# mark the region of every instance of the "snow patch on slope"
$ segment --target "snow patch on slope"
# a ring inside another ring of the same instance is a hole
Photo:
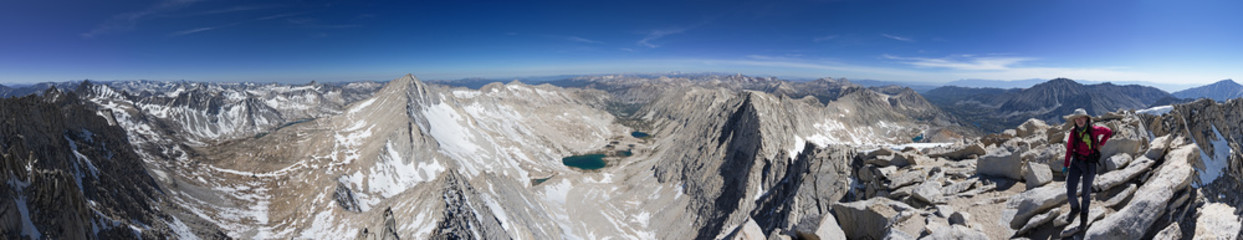
[[[371,98],[369,99],[364,101],[356,105],[348,111],[350,114],[354,114],[369,106],[375,102],[376,98]]]
[[[1212,156],[1201,148],[1201,158],[1204,165],[1204,169],[1198,169],[1200,172],[1199,176],[1200,184],[1207,184],[1211,183],[1221,176],[1226,168],[1229,164],[1229,157],[1233,152],[1225,138],[1221,134],[1215,125],[1212,128],[1215,140],[1209,140],[1213,149]]]
[[[10,174],[10,178],[7,183],[16,190],[19,194],[14,200],[17,206],[17,209],[21,216],[22,228],[22,236],[31,236],[31,239],[41,239],[42,235],[34,224],[30,217],[31,216],[27,205],[26,197],[21,193],[24,188],[29,186],[31,184],[19,180]]]
[[[172,218],[173,220],[168,225],[171,230],[177,235],[179,239],[186,240],[199,240],[200,238],[191,231],[189,227],[180,220],[174,216]]]
[[[453,108],[444,102],[424,108],[423,113],[429,124],[429,132],[439,144],[442,151],[456,159],[469,159],[481,149],[472,140],[474,135],[468,127],[469,123],[463,123],[466,119]],[[471,175],[475,175],[479,172],[473,169],[469,169]]]
[[[1162,106],[1159,106],[1145,109],[1139,110],[1136,111],[1137,114],[1147,114],[1156,116],[1160,116],[1165,114],[1168,113],[1173,110],[1173,109],[1172,105],[1166,105]]]
[[[434,159],[430,161],[419,162],[415,163],[415,159],[407,160],[400,155],[394,148],[391,142],[385,145],[384,154],[380,155],[380,159],[377,163],[369,172],[367,180],[368,191],[378,193],[385,198],[389,198],[401,193],[415,186],[420,183],[432,180],[446,170],[446,167]]]

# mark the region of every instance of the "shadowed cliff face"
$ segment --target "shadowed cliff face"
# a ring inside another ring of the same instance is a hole
[[[688,184],[688,188],[695,192],[701,192],[705,194],[696,197],[705,199],[702,203],[711,203],[711,206],[697,206],[700,202],[694,202],[691,206],[700,209],[699,213],[705,217],[697,235],[696,239],[711,239],[723,231],[730,213],[740,205],[740,201],[747,195],[747,182],[763,140],[760,131],[760,121],[748,95],[734,112],[722,126],[720,135],[717,139],[717,146],[724,150],[725,154],[717,167],[717,175],[721,180],[721,186],[693,184]],[[705,165],[713,163],[697,164],[695,165]]]
[[[123,129],[110,123],[74,93],[66,93],[52,88],[43,94],[16,98],[0,99],[0,174],[8,184],[0,193],[0,205],[5,233],[9,238],[41,236],[45,238],[162,238],[177,237],[180,231],[195,231],[202,237],[220,233],[211,226],[196,225],[196,229],[187,229],[185,224],[200,221],[197,217],[179,211],[164,200],[167,192],[156,184],[138,154],[134,152]]]

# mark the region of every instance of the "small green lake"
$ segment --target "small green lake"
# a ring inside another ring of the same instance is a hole
[[[603,159],[607,155],[603,154],[590,154],[586,155],[582,155],[567,157],[563,158],[563,163],[564,165],[581,169],[588,170],[600,169],[606,166],[606,164]]]
[[[631,133],[632,136],[636,138],[645,138],[650,137],[650,134],[643,132],[637,131],[635,131]]]

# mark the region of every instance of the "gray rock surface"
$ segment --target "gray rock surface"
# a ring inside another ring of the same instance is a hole
[[[1182,239],[1182,232],[1180,226],[1177,224],[1171,224],[1159,232],[1154,236],[1153,240],[1177,240]]]
[[[760,227],[756,223],[753,219],[748,219],[748,221],[741,226],[731,239],[736,240],[763,240],[767,239],[766,235]]]
[[[846,203],[837,203],[833,204],[833,214],[848,239],[862,239],[866,238],[875,239],[881,239],[886,237],[888,227],[905,220],[905,218],[898,218],[899,215],[909,217],[909,215],[901,215],[902,212],[914,210],[913,208],[903,203],[886,198],[874,198],[870,199]]]
[[[942,195],[956,195],[963,192],[974,188],[977,183],[978,185],[978,178],[969,178],[962,181],[952,183],[944,188],[942,188]]]
[[[952,160],[962,160],[985,155],[987,153],[983,145],[976,142],[975,144],[959,145],[954,146],[954,148],[946,149],[940,149],[934,150],[935,152],[928,154],[929,157],[934,158],[944,158]]]
[[[1146,148],[1149,143],[1147,133],[1141,125],[1141,121],[1136,118],[1123,118],[1117,121],[1108,121],[1105,125],[1113,130],[1114,135],[1100,149],[1103,158],[1108,158],[1120,154],[1126,154],[1132,156],[1138,155],[1142,149]]]
[[[916,170],[909,170],[907,171],[901,171],[893,176],[895,177],[890,180],[889,189],[898,189],[907,186],[922,183],[924,180],[926,174],[920,171]]]
[[[1061,209],[1055,208],[1043,213],[1035,216],[1030,219],[1025,225],[1020,228],[1015,232],[1015,236],[1021,236],[1036,228],[1041,226],[1047,223],[1051,222],[1062,215]]]
[[[1197,218],[1194,239],[1236,239],[1240,231],[1241,226],[1243,222],[1235,213],[1235,208],[1223,203],[1214,203],[1203,206],[1200,210]]]
[[[996,147],[988,148],[988,153],[980,158],[977,162],[976,174],[1004,177],[1017,180],[1022,180],[1024,167],[1019,154],[1015,154],[1004,148]]]
[[[884,240],[914,240],[917,238],[905,232],[899,231],[895,229],[890,229],[885,235],[883,239]]]
[[[815,235],[820,239],[826,240],[835,239],[846,239],[846,235],[838,223],[833,215],[829,214],[825,214],[823,219],[820,224],[819,228],[815,231]]]
[[[1024,178],[1027,184],[1028,189],[1036,188],[1048,183],[1053,180],[1053,176],[1050,170],[1047,165],[1035,162],[1027,162],[1027,170],[1025,173]]]
[[[1132,160],[1131,154],[1125,153],[1119,153],[1105,159],[1103,159],[1104,168],[1102,168],[1100,172],[1103,173],[1112,171],[1126,167]]]
[[[1132,197],[1137,189],[1137,184],[1128,184],[1127,187],[1115,194],[1104,202],[1102,204],[1107,207],[1114,208],[1120,204],[1125,202]]]
[[[1184,188],[1190,184],[1194,171],[1190,166],[1189,162],[1199,158],[1199,148],[1193,145],[1184,145],[1168,153],[1166,161],[1156,174],[1139,188],[1130,202],[1121,210],[1092,225],[1086,232],[1086,238],[1133,239],[1141,238],[1161,214],[1165,212],[1166,206],[1176,191]]]
[[[942,196],[941,183],[937,181],[928,181],[916,186],[912,193],[912,197],[921,201],[932,204],[941,203],[945,202],[945,200]]]
[[[950,239],[973,240],[985,240],[990,239],[984,233],[976,229],[961,225],[939,225],[928,228],[928,233],[929,234],[919,239]]]
[[[1048,124],[1038,119],[1032,118],[1015,128],[1016,136],[1022,138],[1028,138],[1034,136],[1042,136],[1051,128]]]
[[[1166,153],[1172,140],[1170,135],[1165,135],[1160,137],[1155,138],[1151,141],[1150,146],[1146,151],[1145,149],[1143,156],[1150,159],[1157,160],[1162,158]]]
[[[1003,218],[1011,229],[1018,229],[1026,225],[1031,217],[1066,202],[1067,198],[1065,184],[1060,182],[1057,182],[1023,192],[1023,193],[1010,197],[1006,204],[1005,212],[1003,214]]]
[[[1121,170],[1107,172],[1098,176],[1093,183],[1093,188],[1098,191],[1104,191],[1123,184],[1135,178],[1148,171],[1150,167],[1154,165],[1156,162],[1145,157],[1141,157],[1132,164]]]

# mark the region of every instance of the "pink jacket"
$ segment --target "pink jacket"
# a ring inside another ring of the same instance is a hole
[[[1073,152],[1083,156],[1091,155],[1092,151],[1077,135],[1072,127],[1071,133],[1069,134],[1066,146],[1067,150],[1064,161],[1064,166],[1068,166]],[[1092,126],[1092,139],[1100,139],[1094,143],[1095,147],[1098,151],[1108,141],[1113,134],[1112,130],[1106,127],[1098,126]]]

